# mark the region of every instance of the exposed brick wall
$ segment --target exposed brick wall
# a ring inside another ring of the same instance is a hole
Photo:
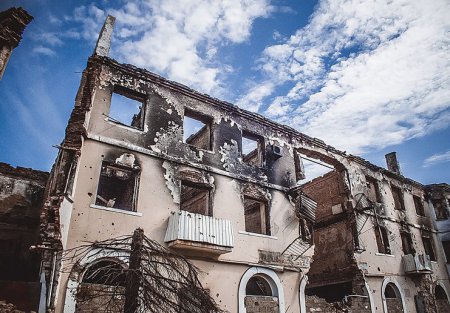
[[[305,193],[308,196],[312,199],[317,202],[316,217],[317,222],[323,221],[333,216],[332,210],[332,206],[339,204],[345,205],[343,196],[345,193],[342,189],[342,185],[340,180],[340,176],[338,172],[333,171],[311,181],[302,186],[302,189]]]
[[[118,313],[123,311],[125,300],[125,287],[113,287],[97,284],[82,283],[77,293],[77,312],[80,313],[111,312],[111,310]]]
[[[307,312],[312,312],[331,313],[335,313],[342,312],[335,303],[330,303],[321,298],[314,296],[306,296],[306,308]]]
[[[436,304],[437,310],[438,313],[446,313],[450,312],[450,305],[448,301],[449,300],[436,300]]]
[[[349,312],[360,313],[371,313],[371,309],[369,297],[365,298],[357,297],[351,297],[350,300],[349,306],[350,306]]]
[[[246,309],[247,313],[279,313],[278,300],[276,297],[260,296],[246,296],[244,302]]]
[[[396,298],[394,299],[386,299],[386,303],[387,307],[389,313],[404,313],[401,299]]]

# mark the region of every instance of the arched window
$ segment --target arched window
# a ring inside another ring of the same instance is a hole
[[[267,281],[267,280],[260,276],[253,276],[248,282],[246,288],[246,295],[259,296],[273,296],[272,290],[270,285]]]
[[[110,259],[102,259],[92,264],[88,267],[83,275],[82,280],[77,291],[76,300],[76,312],[92,312],[96,311],[100,312],[111,311],[118,312],[123,311],[125,296],[125,274],[124,267],[119,263]]]
[[[275,272],[266,268],[252,267],[245,272],[241,279],[239,287],[239,313],[275,312],[285,312],[284,301],[284,295],[281,282]]]
[[[385,288],[384,294],[386,299],[391,299],[400,298],[400,296],[396,286],[392,283],[388,283]]]
[[[403,312],[404,304],[403,296],[399,288],[399,284],[389,278],[386,278],[383,283],[382,291],[383,293],[383,307],[385,313],[392,312]]]
[[[450,304],[448,299],[447,294],[443,286],[438,284],[435,288],[434,293],[436,301],[437,312],[439,313],[450,312]]]
[[[109,260],[101,260],[88,267],[86,271],[83,276],[82,283],[98,284],[112,286],[125,286],[125,278],[124,269],[121,265],[116,262]]]
[[[443,286],[437,285],[435,289],[435,296],[436,300],[447,300],[447,295],[445,291],[442,287]]]

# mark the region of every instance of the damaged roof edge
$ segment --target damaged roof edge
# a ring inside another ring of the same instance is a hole
[[[42,171],[29,168],[19,167],[21,166],[14,167],[9,164],[2,162],[0,162],[0,173],[7,176],[18,177],[35,181],[45,184],[49,176],[49,173],[47,172]]]
[[[170,80],[142,68],[139,68],[133,65],[120,63],[113,59],[108,57],[111,43],[111,39],[114,26],[116,19],[114,16],[108,15],[102,28],[99,34],[94,53],[89,59],[88,63],[91,61],[100,60],[107,65],[115,67],[120,70],[166,87],[196,99],[218,107],[230,113],[236,113],[247,118],[253,119],[271,128],[273,128],[285,134],[290,137],[325,150],[348,159],[353,162],[368,168],[373,171],[381,173],[408,184],[414,185],[422,189],[424,185],[414,180],[403,176],[400,172],[396,172],[376,165],[358,156],[352,155],[326,144],[323,140],[306,135],[289,126],[277,123],[259,114],[242,109],[231,103],[212,97],[207,94],[201,93],[185,85]]]
[[[377,172],[380,172],[405,183],[414,185],[421,188],[424,186],[420,183],[408,178],[371,163],[361,157],[352,155],[328,145],[321,139],[311,137],[300,132],[289,126],[277,123],[259,114],[242,109],[231,103],[224,101],[218,99],[194,90],[184,85],[167,79],[159,75],[142,68],[139,68],[133,65],[120,63],[110,57],[93,54],[87,62],[98,63],[112,67],[120,71],[147,81],[161,85],[167,88],[185,95],[215,106],[232,114],[237,114],[247,118],[255,120],[268,127],[283,133],[287,136],[291,138],[325,150],[339,156]]]

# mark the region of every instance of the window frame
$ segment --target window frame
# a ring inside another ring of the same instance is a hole
[[[180,210],[181,210],[194,214],[200,214],[200,215],[213,217],[213,204],[212,193],[213,189],[211,186],[204,184],[197,183],[187,180],[180,180],[180,206],[179,204]],[[206,210],[206,214],[195,212],[188,211],[183,208],[182,205],[182,195],[183,185],[187,186],[191,188],[195,188],[207,192],[207,196],[208,198],[206,202],[207,207]]]
[[[123,165],[118,164],[112,161],[102,160],[100,164],[100,171],[98,177],[97,185],[95,195],[93,206],[102,207],[102,208],[118,210],[126,212],[137,212],[137,207],[139,188],[140,176],[140,172],[141,172],[139,167],[133,168]],[[131,204],[131,209],[126,209],[112,206],[108,206],[103,203],[98,204],[97,199],[99,195],[99,188],[103,169],[105,163],[105,166],[109,166],[114,167],[120,170],[125,171],[132,173],[134,180],[134,187]]]
[[[109,122],[129,128],[137,130],[143,132],[145,128],[145,123],[148,104],[148,96],[142,93],[136,91],[132,89],[119,85],[114,85],[111,91],[111,94],[107,119]],[[113,103],[113,95],[115,94],[124,97],[137,102],[141,103],[141,108],[138,113],[133,115],[133,118],[130,124],[121,121],[116,119],[111,116],[111,110]],[[141,124],[138,126],[133,125],[134,116],[138,116],[141,115],[139,123]]]
[[[242,160],[242,162],[250,166],[263,167],[265,166],[266,159],[265,154],[265,138],[262,136],[251,132],[247,130],[242,130],[241,137],[241,149],[240,153]],[[248,140],[251,140],[256,142],[257,144],[257,148],[253,150],[246,154],[244,154],[243,150],[243,146],[244,138]],[[245,158],[250,155],[253,151],[257,151],[257,164],[253,164],[248,161],[245,161]]]
[[[184,107],[183,119],[182,123],[183,125],[182,129],[183,135],[183,142],[191,147],[195,147],[197,149],[207,151],[213,151],[213,118],[209,116],[191,109],[187,107]],[[204,125],[200,130],[195,133],[191,134],[185,141],[184,139],[185,125],[184,126],[185,121],[185,117],[198,121],[204,124]],[[208,134],[208,145],[207,149],[198,146],[194,144],[189,143],[188,141],[191,137],[194,138],[202,132],[205,127]]]
[[[437,261],[437,257],[436,250],[433,237],[432,234],[422,232],[421,236],[424,252],[426,254],[430,257],[430,261]]]
[[[400,211],[405,211],[404,197],[403,193],[402,188],[395,186],[391,186],[391,192],[393,197],[394,203],[394,209]],[[400,209],[397,205],[396,197],[395,194],[399,195],[398,196],[398,202],[400,206]]]
[[[368,176],[366,176],[366,184],[369,191],[369,193],[367,196],[369,200],[375,203],[383,203],[382,197],[380,189],[378,182],[375,178]],[[375,199],[371,199],[370,194],[371,194],[370,190],[369,185],[374,185]]]
[[[388,233],[386,226],[378,225],[374,227],[376,241],[377,245],[377,249],[378,253],[386,255],[392,255],[392,251],[391,251]]]
[[[271,231],[270,214],[268,201],[260,199],[255,198],[244,194],[243,196],[244,214],[244,223],[245,231],[248,233],[258,234],[267,236],[271,236]],[[251,231],[247,226],[246,203],[245,205],[246,200],[255,201],[255,202],[259,202],[260,206],[259,208],[259,212],[261,227],[261,231],[259,232]]]
[[[415,195],[413,193],[413,200],[415,208],[415,211],[418,216],[426,216],[425,213],[425,209],[423,199],[421,196]],[[419,205],[419,209],[418,207]]]

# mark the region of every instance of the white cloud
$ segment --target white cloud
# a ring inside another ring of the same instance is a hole
[[[432,155],[424,160],[423,165],[423,167],[428,167],[433,166],[437,164],[443,163],[450,162],[450,150],[448,150],[448,151]]]
[[[271,81],[267,81],[257,85],[254,85],[247,94],[237,100],[236,105],[247,110],[255,112],[259,110],[263,98],[269,95],[273,92],[275,86]]]
[[[119,60],[155,71],[172,79],[217,96],[221,94],[223,76],[230,72],[229,65],[213,61],[213,57],[221,47],[230,43],[234,44],[241,43],[249,39],[253,22],[256,18],[268,16],[272,9],[268,0],[227,0],[223,1],[207,0],[156,0],[150,1],[136,0],[127,2],[121,9],[101,9],[93,5],[78,7],[68,20],[81,23],[82,27],[79,33],[80,37],[93,41],[96,36],[107,13],[116,17],[116,27],[114,33],[113,48]]]
[[[265,48],[258,65],[267,77],[262,84],[274,83],[270,93],[266,93],[257,101],[262,102],[272,99],[264,113],[277,120],[353,153],[360,153],[369,149],[400,143],[411,138],[424,135],[441,127],[448,127],[450,100],[450,66],[448,33],[450,29],[449,4],[446,0],[420,1],[401,0],[396,1],[323,0],[319,4],[308,25],[298,31],[285,42]],[[276,94],[284,83],[294,86],[282,95]],[[255,91],[251,88],[249,96]]]
[[[57,54],[51,49],[47,47],[44,47],[39,45],[39,46],[34,47],[32,51],[33,53],[40,54],[47,56],[53,56]]]

